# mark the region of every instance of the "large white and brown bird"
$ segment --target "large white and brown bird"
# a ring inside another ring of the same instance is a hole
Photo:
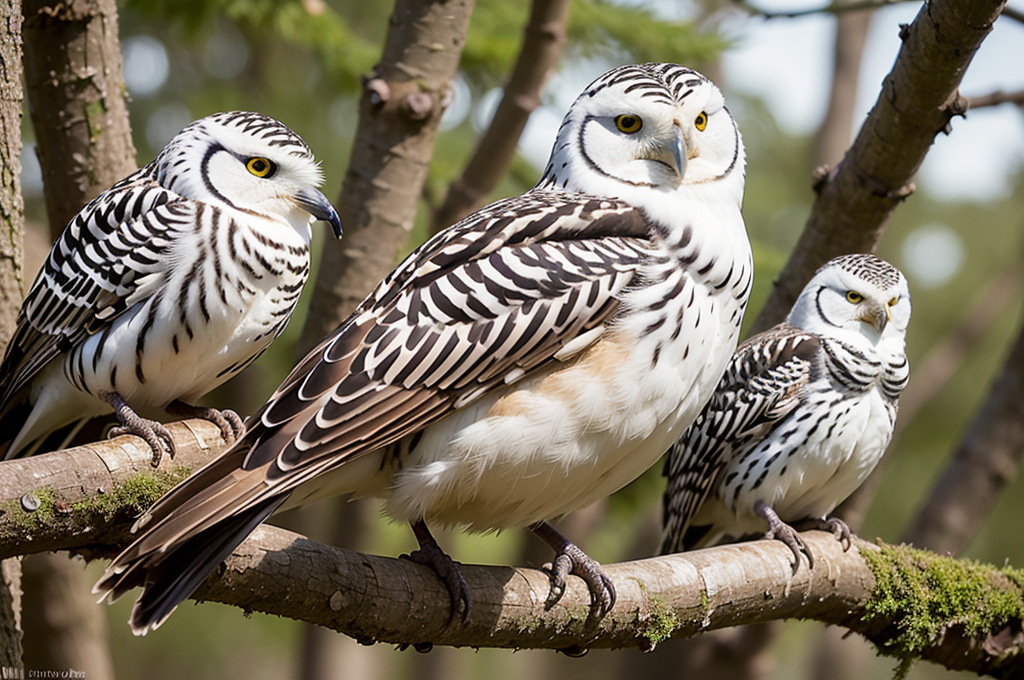
[[[433,566],[452,594],[452,613],[469,614],[468,590],[457,565],[433,542],[427,523],[490,531],[526,525],[556,549],[549,601],[559,600],[569,572],[581,576],[589,586],[596,612],[604,613],[614,604],[614,587],[596,563],[544,521],[569,513],[619,489],[652,465],[701,410],[735,348],[751,282],[751,254],[740,211],[745,161],[740,135],[717,87],[695,71],[673,63],[618,67],[597,79],[575,101],[560,128],[547,169],[535,189],[484,208],[423,244],[383,281],[346,321],[305,358],[249,422],[245,438],[161,499],[136,525],[143,532],[109,567],[95,589],[113,600],[135,585],[145,587],[130,620],[136,634],[156,628],[258,524],[276,511],[336,493],[380,497],[388,516],[411,524],[421,547],[412,556]]]
[[[342,228],[336,210],[317,188],[322,175],[306,142],[280,122],[256,112],[231,112],[212,115],[190,124],[172,139],[155,160],[93,199],[63,230],[26,297],[0,369],[0,456],[7,458],[33,452],[56,429],[115,411],[125,431],[140,435],[152,446],[157,461],[163,449],[173,450],[173,442],[163,425],[140,414],[157,417],[168,412],[206,417],[217,423],[229,438],[241,433],[242,422],[233,412],[194,407],[194,401],[248,366],[284,330],[309,272],[310,223],[318,218],[330,223],[340,238]]]
[[[839,256],[822,266],[801,293],[785,322],[744,342],[737,351],[709,403],[669,453],[664,471],[669,480],[663,507],[664,538],[662,553],[676,552],[713,544],[728,536],[736,539],[768,529],[766,537],[784,541],[794,553],[794,570],[798,567],[802,551],[811,563],[811,555],[791,523],[803,521],[832,531],[849,548],[850,531],[843,521],[826,516],[862,483],[882,456],[892,436],[899,397],[909,378],[909,366],[905,351],[905,335],[911,313],[911,302],[906,279],[898,269],[871,254]]]

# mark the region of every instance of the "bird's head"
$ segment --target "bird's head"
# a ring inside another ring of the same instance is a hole
[[[329,222],[338,238],[342,235],[341,221],[335,208],[318,188],[322,181],[322,173],[309,148],[299,136],[282,123],[258,113],[235,111],[211,115],[187,126],[170,141],[153,163],[158,181],[164,187],[187,198],[228,207],[286,221],[293,224],[307,224],[315,219]]]
[[[713,184],[731,190],[737,203],[742,195],[744,154],[741,136],[718,88],[700,73],[679,65],[664,62],[617,67],[598,78],[576,99],[562,123],[552,154],[538,187],[582,192],[602,196],[615,196],[630,200],[632,196],[649,195],[651,189],[666,193]]]
[[[804,289],[790,314],[788,322],[794,326],[852,342],[856,338],[866,338],[872,345],[891,340],[898,341],[902,347],[911,312],[911,301],[906,277],[895,267],[872,254],[855,254],[834,258],[821,267]]]

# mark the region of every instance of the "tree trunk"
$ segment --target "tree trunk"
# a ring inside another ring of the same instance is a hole
[[[26,0],[24,4],[25,18],[25,80],[45,187],[45,199],[51,234],[54,240],[85,203],[137,168],[124,93],[115,0]]]
[[[903,44],[893,68],[882,84],[880,95],[841,163],[830,174],[820,177],[816,185],[817,196],[806,226],[752,328],[752,332],[764,331],[784,319],[799,293],[818,267],[830,258],[843,253],[873,251],[897,206],[914,191],[912,180],[937,135],[948,128],[953,117],[964,114],[967,102],[957,89],[970,62],[1001,12],[1005,0],[981,0],[967,4],[953,0],[934,0],[923,5],[913,23],[902,29]]]
[[[55,240],[67,224],[89,200],[137,168],[124,94],[115,0],[25,0],[25,79],[45,189],[45,198],[51,237]],[[90,585],[83,569],[61,554],[37,555],[25,562],[25,625],[25,658],[28,668],[86,672],[86,677],[96,680],[113,677],[105,617],[89,595]]]
[[[566,41],[566,25],[568,17],[569,0],[533,0],[530,18],[525,30],[518,58],[493,118],[484,134],[479,139],[475,149],[461,177],[450,186],[443,203],[433,214],[431,229],[435,234],[466,216],[495,188],[514,158],[520,137],[532,112],[540,105],[542,90],[558,62]]]
[[[301,352],[309,350],[340,323],[395,265],[398,252],[411,230],[438,130],[439,123],[450,97],[474,0],[397,0],[391,18],[382,58],[364,82],[355,141],[338,203],[346,234],[340,245],[325,246],[315,286],[313,302],[298,345]]]
[[[0,169],[0,215],[7,226],[0,230],[0,348],[5,347],[13,331],[23,292],[23,205],[20,184],[20,170],[22,99],[21,80],[22,20],[20,3],[13,0],[3,0],[0,4]],[[23,674],[21,611],[21,558],[12,558],[0,562],[0,668],[4,673]]]

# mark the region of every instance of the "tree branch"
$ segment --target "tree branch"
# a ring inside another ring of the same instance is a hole
[[[177,482],[211,459],[225,447],[218,427],[205,420],[189,420],[167,425],[178,447],[174,459],[164,456],[158,469],[151,467],[152,451],[141,438],[128,436],[23,459],[0,462],[0,558],[74,548],[94,542],[117,544],[126,542],[133,519]]]
[[[840,0],[821,7],[805,9],[784,11],[770,11],[759,8],[750,3],[743,0],[733,0],[737,4],[751,15],[767,19],[784,18],[795,18],[818,14],[828,14],[839,15],[852,12],[872,10],[909,1],[910,0],[860,0],[852,2]]]
[[[135,169],[135,151],[131,136],[122,73],[117,10],[114,0],[26,0],[25,5],[25,79],[45,187],[45,198],[51,236],[55,239],[86,202]]]
[[[924,4],[913,23],[901,30],[903,44],[892,71],[885,77],[879,97],[848,152],[835,171],[820,178],[810,218],[751,331],[761,332],[782,320],[817,267],[830,258],[843,253],[873,251],[897,205],[914,191],[912,180],[937,134],[948,130],[951,119],[966,112],[967,102],[956,90],[972,58],[998,17],[1005,0],[986,0],[964,3],[953,0],[935,0]]]
[[[1015,9],[1008,6],[1005,6],[1002,11],[1002,15],[1015,20],[1019,22],[1024,23],[1024,12]]]
[[[565,46],[569,0],[533,0],[530,18],[524,31],[522,43],[517,60],[493,118],[485,132],[481,137],[461,177],[451,185],[442,204],[432,215],[432,232],[436,233],[466,216],[494,189],[514,158],[520,136],[531,114],[541,104],[541,93]]]
[[[464,569],[475,607],[467,624],[448,626],[449,594],[434,573],[424,565],[325,546],[279,528],[263,526],[256,530],[196,594],[195,598],[310,622],[344,633],[362,642],[553,649],[577,652],[587,648],[652,647],[670,635],[691,636],[707,630],[786,618],[808,618],[853,629],[904,660],[917,657],[997,677],[1018,677],[1024,670],[1022,623],[1024,615],[1024,571],[994,569],[901,547],[876,546],[857,540],[855,549],[845,553],[832,535],[813,531],[803,535],[815,560],[811,570],[804,561],[794,575],[789,548],[779,542],[761,541],[608,566],[620,596],[614,610],[599,623],[589,619],[589,592],[579,579],[572,579],[561,604],[547,610],[548,575],[533,569],[467,565]],[[107,556],[127,541],[133,518],[184,471],[213,455],[221,444],[216,427],[202,420],[169,425],[178,446],[178,459],[162,472],[149,470],[149,451],[139,439],[129,437],[0,464],[0,544],[4,556],[70,548],[92,557]]]
[[[359,107],[359,121],[338,204],[346,233],[341,245],[328,245],[323,252],[313,295],[315,302],[305,323],[299,343],[300,353],[309,350],[335,328],[395,265],[398,252],[411,229],[442,116],[449,102],[474,0],[397,0],[393,9],[383,53],[373,72],[365,81]]]
[[[1001,90],[997,90],[989,94],[970,98],[969,103],[970,109],[975,109],[999,105],[1005,103],[1011,103],[1020,106],[1024,106],[1024,90],[1007,93]]]
[[[1016,342],[984,404],[975,416],[966,435],[906,535],[906,540],[942,552],[957,552],[963,550],[978,531],[1007,484],[1016,476],[1024,450],[1024,326],[1022,326]]]

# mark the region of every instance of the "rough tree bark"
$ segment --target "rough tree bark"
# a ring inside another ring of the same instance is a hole
[[[753,326],[753,332],[763,331],[782,320],[815,270],[829,258],[846,252],[872,252],[890,219],[892,212],[914,189],[911,181],[937,134],[948,129],[952,118],[965,112],[967,103],[957,90],[963,75],[1000,12],[1005,0],[982,0],[966,3],[949,0],[936,0],[924,4],[913,22],[900,30],[903,44],[893,68],[885,79],[878,99],[840,165],[816,183],[817,194],[808,223]]]
[[[542,90],[558,62],[565,45],[569,0],[533,0],[529,21],[524,30],[520,51],[500,102],[486,131],[478,140],[475,149],[460,178],[450,186],[442,204],[432,215],[432,232],[436,233],[466,216],[494,189],[506,172],[515,155],[519,139],[531,114],[541,103]]]
[[[45,198],[51,237],[56,238],[70,219],[93,197],[137,168],[124,94],[115,0],[74,0],[67,2],[28,0],[25,4],[25,79],[45,189]],[[113,677],[106,622],[89,597],[87,579],[82,567],[61,554],[44,554],[27,559],[24,564],[25,660],[27,668],[63,671],[75,669],[97,680]]]
[[[300,352],[311,348],[357,306],[367,292],[394,267],[398,251],[413,225],[418,200],[427,172],[440,120],[449,101],[473,5],[473,0],[397,0],[392,14],[381,60],[364,82],[355,141],[338,203],[346,234],[340,246],[324,248],[314,294],[318,306],[308,315],[299,344]]]
[[[20,171],[22,100],[21,82],[22,20],[20,3],[13,0],[3,0],[0,4],[0,169],[0,216],[5,226],[0,232],[0,348],[5,347],[13,330],[22,295],[23,205],[20,184]],[[0,668],[6,673],[23,674],[21,611],[21,559],[4,559],[0,565]]]
[[[45,198],[52,238],[56,238],[67,223],[87,201],[136,168],[123,84],[115,0],[27,0],[24,4],[25,22],[25,75],[30,107],[46,191]]]

